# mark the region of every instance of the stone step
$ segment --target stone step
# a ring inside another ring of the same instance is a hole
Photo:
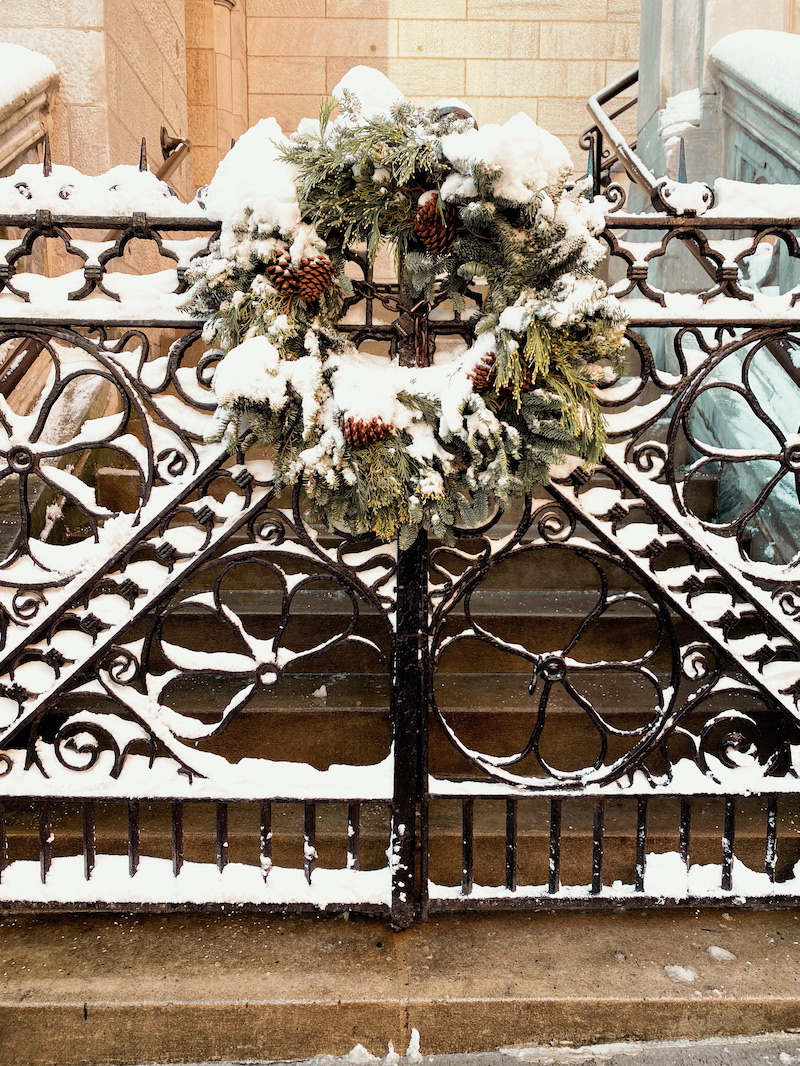
[[[12,915],[0,920],[0,1060],[6,1066],[68,1066],[173,1062],[292,1060],[322,1053],[345,1055],[359,1042],[376,1055],[385,1055],[389,1039],[400,1052],[408,1048],[412,1028],[419,1030],[423,1054],[522,1046],[706,1037],[772,1032],[796,1027],[800,1004],[796,975],[800,959],[800,919],[793,911],[757,912],[721,908],[618,910],[597,913],[481,913],[439,916],[399,934],[383,923],[252,914],[60,915]]]

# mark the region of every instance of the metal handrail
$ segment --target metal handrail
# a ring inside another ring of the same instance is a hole
[[[604,138],[614,147],[615,159],[619,161],[630,180],[643,190],[656,208],[665,207],[659,195],[659,189],[664,180],[656,177],[628,142],[613,120],[631,107],[636,100],[626,101],[610,113],[603,107],[626,90],[638,84],[639,70],[637,66],[588,98],[587,107],[595,122],[595,126],[584,132],[581,139],[590,143],[593,154],[592,174],[595,194],[601,193],[600,184]],[[794,365],[790,352],[793,346],[788,339],[769,339],[764,345],[793,383],[800,389],[800,369]],[[689,251],[709,276],[716,279],[716,270],[692,241],[687,241]],[[681,174],[680,180],[685,180],[685,174]]]
[[[594,156],[593,174],[595,185],[595,192],[600,193],[599,184],[602,165],[603,140],[612,145],[616,156],[629,178],[651,196],[658,186],[658,180],[629,144],[613,120],[633,106],[637,99],[624,102],[609,115],[603,106],[628,89],[638,84],[639,68],[635,67],[590,97],[587,103],[587,107],[595,121],[595,127],[583,133],[583,139],[592,139]],[[596,129],[599,137],[592,136]]]

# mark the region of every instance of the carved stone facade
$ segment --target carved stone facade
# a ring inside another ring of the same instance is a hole
[[[577,136],[587,125],[586,97],[637,63],[639,47],[639,0],[544,0],[534,3],[506,0],[442,0],[435,10],[414,0],[228,0],[4,0],[0,9],[0,38],[50,55],[62,76],[51,117],[54,159],[96,173],[118,163],[136,161],[140,137],[146,135],[152,159],[157,160],[159,128],[192,141],[191,159],[170,179],[183,196],[208,181],[231,140],[260,118],[273,115],[290,130],[302,116],[316,114],[320,98],[329,92],[349,67],[360,62],[381,68],[415,101],[431,103],[444,96],[465,99],[483,123],[504,120],[522,109],[566,141],[578,169],[584,164]]]

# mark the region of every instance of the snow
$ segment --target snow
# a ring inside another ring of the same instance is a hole
[[[737,957],[734,953],[723,947],[712,945],[707,948],[707,953],[714,959],[721,962],[730,961],[736,961]]]
[[[221,247],[223,256],[229,256],[239,239],[234,232],[234,227],[249,224],[262,230],[266,238],[275,230],[289,239],[300,224],[300,214],[295,185],[298,171],[294,165],[284,162],[280,157],[280,149],[289,143],[275,118],[264,118],[246,131],[221,161],[204,197],[208,217],[222,221]]]
[[[687,872],[686,865],[677,852],[661,853],[648,853],[645,858],[644,893],[637,893],[634,885],[618,880],[601,888],[599,898],[629,900],[638,898],[656,899],[661,903],[729,899],[764,899],[796,895],[800,889],[800,861],[795,865],[792,878],[782,882],[771,882],[766,874],[752,871],[735,857],[732,866],[732,890],[721,889],[722,869],[720,864],[692,865]],[[474,885],[469,898],[506,900],[524,898],[579,899],[592,897],[591,885],[562,885],[556,893],[549,893],[546,885],[522,885],[513,891],[503,886]],[[464,899],[460,886],[445,886],[429,882],[430,900]],[[670,977],[678,981],[692,981],[692,969],[678,966],[664,967]],[[724,961],[720,955],[715,957],[720,961]]]
[[[10,796],[93,796],[99,798],[165,798],[237,800],[310,800],[319,798],[357,800],[389,800],[392,794],[393,758],[391,753],[380,763],[365,765],[332,764],[327,770],[318,770],[305,763],[248,758],[232,763],[219,756],[191,750],[206,776],[195,776],[191,782],[172,759],[158,758],[151,768],[149,757],[129,753],[117,779],[110,776],[112,754],[110,750],[102,751],[94,766],[77,774],[60,763],[50,746],[41,743],[36,751],[50,779],[35,771],[23,769],[24,757],[14,759],[11,770],[2,778],[4,794]],[[109,714],[97,714],[96,721],[116,737],[120,730],[118,742],[124,749],[131,723]],[[84,711],[79,717],[81,722],[89,722]]]
[[[343,102],[346,93],[352,94],[360,103],[362,116],[366,120],[383,117],[391,112],[392,107],[403,102],[404,95],[385,74],[373,68],[359,65],[350,69],[330,93],[336,100]]]
[[[454,166],[454,175],[446,179],[441,192],[445,199],[474,195],[474,184],[471,174],[476,163],[503,170],[492,185],[495,197],[521,203],[530,203],[545,186],[557,185],[572,168],[572,161],[563,142],[538,125],[527,115],[520,112],[501,125],[489,124],[461,133],[450,134],[441,139],[443,155]]]
[[[800,189],[797,185],[775,184],[758,184],[743,182],[725,178],[717,178],[714,184],[715,204],[706,214],[712,216],[742,218],[746,217],[757,218],[800,219]]]
[[[261,867],[229,862],[221,872],[211,863],[184,862],[179,875],[174,877],[171,860],[142,856],[135,876],[130,878],[127,855],[98,855],[91,879],[85,879],[83,856],[54,857],[46,884],[42,884],[39,861],[22,860],[14,862],[4,869],[0,890],[0,900],[33,902],[170,903],[204,903],[257,904],[311,903],[321,908],[334,905],[371,903],[389,906],[391,899],[391,887],[388,868],[371,871],[336,870],[317,867],[309,885],[303,870],[271,866],[266,883]]]
[[[687,129],[699,127],[702,117],[702,104],[699,88],[693,88],[682,92],[668,98],[664,107],[659,114],[659,134],[667,151],[676,146],[680,138]]]
[[[667,178],[661,180],[658,185],[658,192],[666,204],[678,215],[704,215],[712,204],[712,192],[708,186],[702,182],[683,183]]]
[[[15,103],[28,97],[41,88],[44,83],[57,76],[56,66],[47,56],[16,44],[0,42],[0,111]]]
[[[738,78],[757,87],[760,92],[784,110],[796,116],[800,110],[800,85],[795,73],[800,62],[800,40],[795,34],[772,30],[748,29],[723,37],[710,49],[710,57],[719,70],[729,71]]]
[[[118,273],[108,276],[108,287],[121,295],[121,301],[116,301],[97,291],[79,301],[69,299],[69,294],[80,289],[86,283],[83,271],[73,271],[53,278],[22,272],[14,276],[13,285],[31,296],[28,304],[5,288],[0,294],[0,320],[32,319],[128,323],[151,322],[178,327],[196,325],[196,319],[182,308],[185,296],[176,294],[177,278],[174,268],[150,274],[137,275]]]
[[[690,983],[695,981],[697,977],[697,973],[692,967],[684,967],[679,965],[667,964],[663,968],[668,977],[678,982],[686,983]]]
[[[187,204],[181,201],[166,183],[161,181],[150,171],[140,171],[137,166],[119,165],[98,176],[85,175],[71,166],[53,164],[50,175],[45,175],[41,164],[23,164],[11,176],[0,178],[0,214],[33,213],[38,210],[48,210],[58,215],[122,217],[138,211],[157,218],[195,218],[204,222],[206,217],[197,201]]]

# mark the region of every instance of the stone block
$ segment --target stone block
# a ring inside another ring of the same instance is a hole
[[[187,95],[189,104],[216,106],[216,78],[214,54],[210,49],[193,49],[187,52]]]
[[[214,40],[213,36],[214,32],[213,4],[212,0],[186,0],[185,19],[185,41],[187,50],[197,48],[213,48]]]
[[[75,28],[88,28],[101,29],[104,24],[104,9],[103,0],[68,0],[68,26]]]
[[[628,23],[620,24],[580,22],[576,23],[542,22],[541,27],[541,37],[539,54],[541,58],[588,59],[630,59],[632,66],[637,61],[639,52],[639,34],[637,25]]]
[[[220,158],[220,154],[216,146],[201,146],[194,146],[191,153],[193,180],[198,187],[208,184],[211,180],[214,174]]]
[[[545,97],[539,99],[538,114],[538,122],[542,126],[558,136],[579,134],[593,123],[584,101],[561,98],[549,98]]]
[[[93,104],[105,97],[106,88],[105,69],[105,52],[103,35],[100,31],[71,29],[52,29],[43,27],[36,32],[35,49],[53,60],[60,75],[60,94],[71,104]],[[3,41],[28,47],[32,46],[31,34],[28,28],[9,27],[2,30]]]
[[[440,0],[434,9],[424,0],[403,0],[402,4],[392,3],[388,0],[327,0],[327,17],[374,18],[427,19],[433,14],[438,18],[463,19],[467,17],[467,0]]]
[[[70,163],[83,172],[89,174],[101,174],[111,166],[109,146],[108,113],[106,106],[73,106],[69,108],[69,132],[71,152]]]
[[[628,60],[607,60],[605,64],[606,69],[605,73],[606,79],[606,84],[608,84],[630,71],[636,64]]]
[[[183,19],[178,23],[169,7],[161,0],[132,0],[135,11],[154,42],[155,47],[165,59],[175,75],[180,79],[185,77],[185,35]]]
[[[608,6],[607,17],[609,21],[620,22],[639,22],[641,5],[640,0],[608,0]]]
[[[216,103],[218,111],[232,112],[231,60],[227,55],[215,54],[216,91]]]
[[[324,19],[326,15],[326,0],[248,0],[247,7],[247,17],[300,18],[313,18]]]
[[[109,38],[113,42],[137,77],[148,84],[150,93],[155,100],[161,100],[163,92],[162,75],[162,58],[154,43],[151,35],[128,0],[108,0],[106,11],[106,31]]]
[[[500,19],[537,21],[546,20],[570,21],[581,20],[598,20],[602,21],[606,19],[606,0],[581,0],[580,4],[572,0],[468,0],[467,18],[475,19],[502,20]]]
[[[54,27],[65,26],[69,24],[69,9],[68,0],[3,0],[2,9],[2,22],[4,27]],[[36,47],[32,43],[28,47]]]
[[[535,97],[515,96],[500,97],[500,96],[483,97],[475,95],[469,95],[466,100],[475,113],[480,125],[488,123],[503,123],[516,114],[521,111],[527,114],[536,121],[537,115],[538,102]]]
[[[588,97],[605,84],[605,64],[599,60],[576,61],[556,60],[492,60],[468,59],[466,66],[466,85],[468,94],[485,96],[556,95]]]
[[[216,144],[216,111],[213,106],[203,105],[188,105],[188,121],[189,137],[192,142],[194,152],[198,146],[210,146]]]
[[[155,101],[161,104],[166,124],[170,132],[181,136],[186,135],[188,129],[186,88],[185,83],[180,82],[164,64],[162,68],[163,88],[163,95],[161,101]]]
[[[237,59],[232,59],[231,66],[232,108],[233,115],[245,116],[247,109],[248,81],[244,62]]]
[[[379,59],[368,57],[349,56],[345,57],[329,57],[326,61],[326,86],[328,93],[352,67],[360,64],[372,66],[382,71],[409,97],[435,94],[439,97],[462,96],[465,90],[465,65],[463,59],[441,60],[422,58],[398,58],[386,57]]]
[[[287,55],[306,56],[397,56],[397,23],[393,21],[331,19],[251,18],[248,22],[248,53],[252,56],[283,56]]]
[[[267,117],[275,117],[282,129],[286,132],[291,132],[296,128],[300,120],[305,117],[314,117],[318,114],[320,101],[318,96],[288,95],[271,95],[251,94],[249,98],[249,122],[254,125],[259,119]]]
[[[231,11],[231,55],[232,59],[239,59],[244,62],[247,57],[247,21],[243,10],[238,6]]]
[[[230,149],[233,134],[233,117],[229,112],[217,111],[217,121],[216,125],[217,147],[221,157]]]
[[[455,22],[431,19],[424,21],[401,21],[399,27],[398,54],[403,57],[480,58],[508,58],[537,56],[539,44],[539,24],[531,22]]]
[[[249,57],[248,62],[248,86],[251,94],[265,94],[318,93],[322,95],[326,90],[326,62],[323,57],[287,56],[284,60],[273,57]]]
[[[213,4],[213,34],[214,48],[217,53],[231,57],[232,53],[231,46],[231,10],[223,5]]]

